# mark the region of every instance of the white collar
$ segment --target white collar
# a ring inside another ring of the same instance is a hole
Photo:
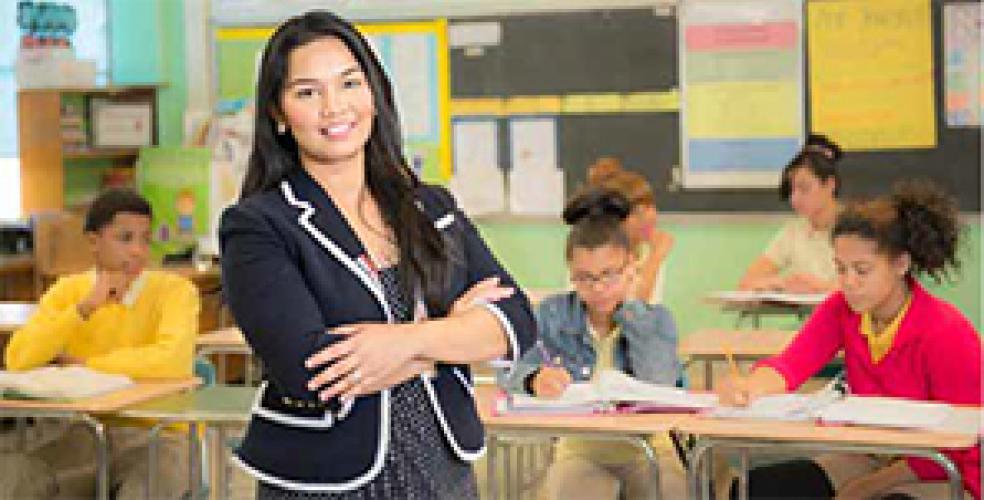
[[[133,280],[120,301],[120,304],[129,307],[133,307],[146,284],[147,278],[147,271],[144,270]],[[96,278],[97,270],[94,268],[87,272],[94,285]]]

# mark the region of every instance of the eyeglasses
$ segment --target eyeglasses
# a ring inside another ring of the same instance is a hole
[[[624,277],[624,272],[628,265],[628,261],[617,268],[604,270],[597,275],[586,273],[579,273],[571,275],[571,281],[575,286],[587,288],[599,285],[606,287],[612,286],[618,283]]]

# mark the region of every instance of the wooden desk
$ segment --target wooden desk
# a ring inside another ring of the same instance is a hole
[[[726,360],[726,347],[730,348],[736,361],[755,361],[781,353],[798,332],[793,331],[773,330],[729,330],[709,329],[697,331],[683,338],[677,348],[681,358],[687,358],[704,364],[704,390],[711,390],[713,383],[713,362]]]
[[[34,298],[34,255],[29,254],[0,255],[0,300],[30,300]]]
[[[109,498],[108,455],[104,424],[94,415],[109,415],[129,405],[134,405],[159,397],[182,392],[196,387],[200,382],[197,378],[175,380],[141,380],[131,387],[99,396],[72,401],[18,400],[10,400],[0,399],[0,416],[15,417],[32,417],[65,419],[85,423],[91,430],[96,443],[97,457],[98,499],[105,500]]]
[[[216,355],[218,377],[221,382],[227,382],[227,358],[231,355],[241,355],[246,358],[244,379],[246,385],[252,385],[256,376],[254,366],[253,353],[239,328],[230,327],[199,335],[196,340],[197,353],[202,356]]]
[[[836,425],[822,425],[812,422],[786,422],[770,420],[719,419],[697,416],[681,418],[675,424],[677,430],[699,436],[697,442],[689,455],[688,483],[690,488],[690,498],[709,498],[709,463],[701,463],[712,448],[732,448],[742,450],[739,482],[741,498],[747,498],[747,449],[764,448],[771,453],[780,450],[806,450],[814,452],[836,452],[915,456],[929,459],[937,463],[947,472],[953,500],[963,499],[963,490],[959,471],[950,459],[941,453],[939,449],[966,448],[976,446],[980,435],[981,409],[966,409],[959,412],[954,422],[948,423],[945,430],[894,429]]]
[[[178,422],[189,424],[189,435],[197,437],[199,425],[205,429],[208,442],[210,488],[210,499],[228,499],[228,478],[226,452],[227,432],[232,428],[244,427],[249,421],[257,389],[252,387],[214,385],[196,390],[168,396],[125,408],[117,414],[128,418],[151,419],[161,422],[152,430],[151,443],[156,443],[158,434],[164,426]],[[197,450],[194,446],[190,448],[189,466],[191,471],[193,495],[201,490],[200,480],[201,476]],[[156,491],[156,459],[155,446],[150,446],[148,491]]]
[[[645,455],[653,476],[653,496],[658,498],[660,482],[657,457],[648,440],[649,436],[674,430],[676,422],[689,416],[684,414],[606,414],[575,416],[541,415],[499,415],[493,410],[498,387],[485,385],[476,387],[476,400],[481,418],[487,432],[487,462],[488,472],[487,476],[488,498],[499,498],[495,471],[497,464],[497,448],[501,438],[517,436],[573,436],[586,438],[628,442],[639,448]],[[507,473],[506,482],[508,487],[510,481]]]

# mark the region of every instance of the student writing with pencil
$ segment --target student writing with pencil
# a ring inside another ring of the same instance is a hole
[[[564,221],[573,226],[568,236],[566,255],[574,291],[548,297],[539,304],[536,314],[540,335],[539,343],[522,357],[512,373],[511,389],[545,397],[557,397],[574,381],[589,381],[603,369],[617,369],[646,382],[673,385],[680,379],[681,371],[677,356],[677,330],[669,311],[665,307],[627,298],[635,262],[623,221],[631,210],[629,202],[616,192],[594,187],[571,199],[564,211]],[[544,485],[544,497],[562,499],[646,498],[651,487],[648,465],[638,448],[621,442],[579,440],[567,438],[560,440],[555,458]],[[686,494],[682,468],[667,437],[660,436],[655,443],[658,450],[664,498],[676,498]]]
[[[820,305],[783,353],[759,363],[748,376],[733,376],[717,386],[721,402],[743,406],[758,396],[795,390],[843,348],[847,384],[853,394],[892,397],[980,406],[982,345],[977,330],[956,307],[930,294],[917,280],[922,274],[938,280],[958,266],[957,253],[960,232],[956,204],[934,185],[922,183],[898,184],[891,195],[852,205],[839,215],[833,230],[833,246],[840,290]],[[884,461],[861,455],[826,455],[813,460],[787,462],[752,470],[749,481],[751,498],[886,498],[943,498],[947,491],[944,471],[928,460],[910,457]],[[963,478],[966,495],[980,500],[980,449],[942,450],[956,464]]]

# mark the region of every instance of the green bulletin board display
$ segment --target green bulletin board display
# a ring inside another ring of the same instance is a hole
[[[421,22],[359,24],[358,27],[369,39],[393,84],[403,129],[404,143],[408,163],[428,182],[446,183],[451,174],[450,127],[450,89],[448,63],[447,24],[445,19]],[[225,103],[252,101],[261,53],[274,28],[221,28],[216,31],[217,87],[219,100]]]
[[[204,148],[162,147],[142,148],[136,166],[136,183],[138,191],[150,202],[153,210],[153,252],[156,256],[180,252],[197,243],[209,230],[210,201],[209,192],[211,176],[211,151]]]

